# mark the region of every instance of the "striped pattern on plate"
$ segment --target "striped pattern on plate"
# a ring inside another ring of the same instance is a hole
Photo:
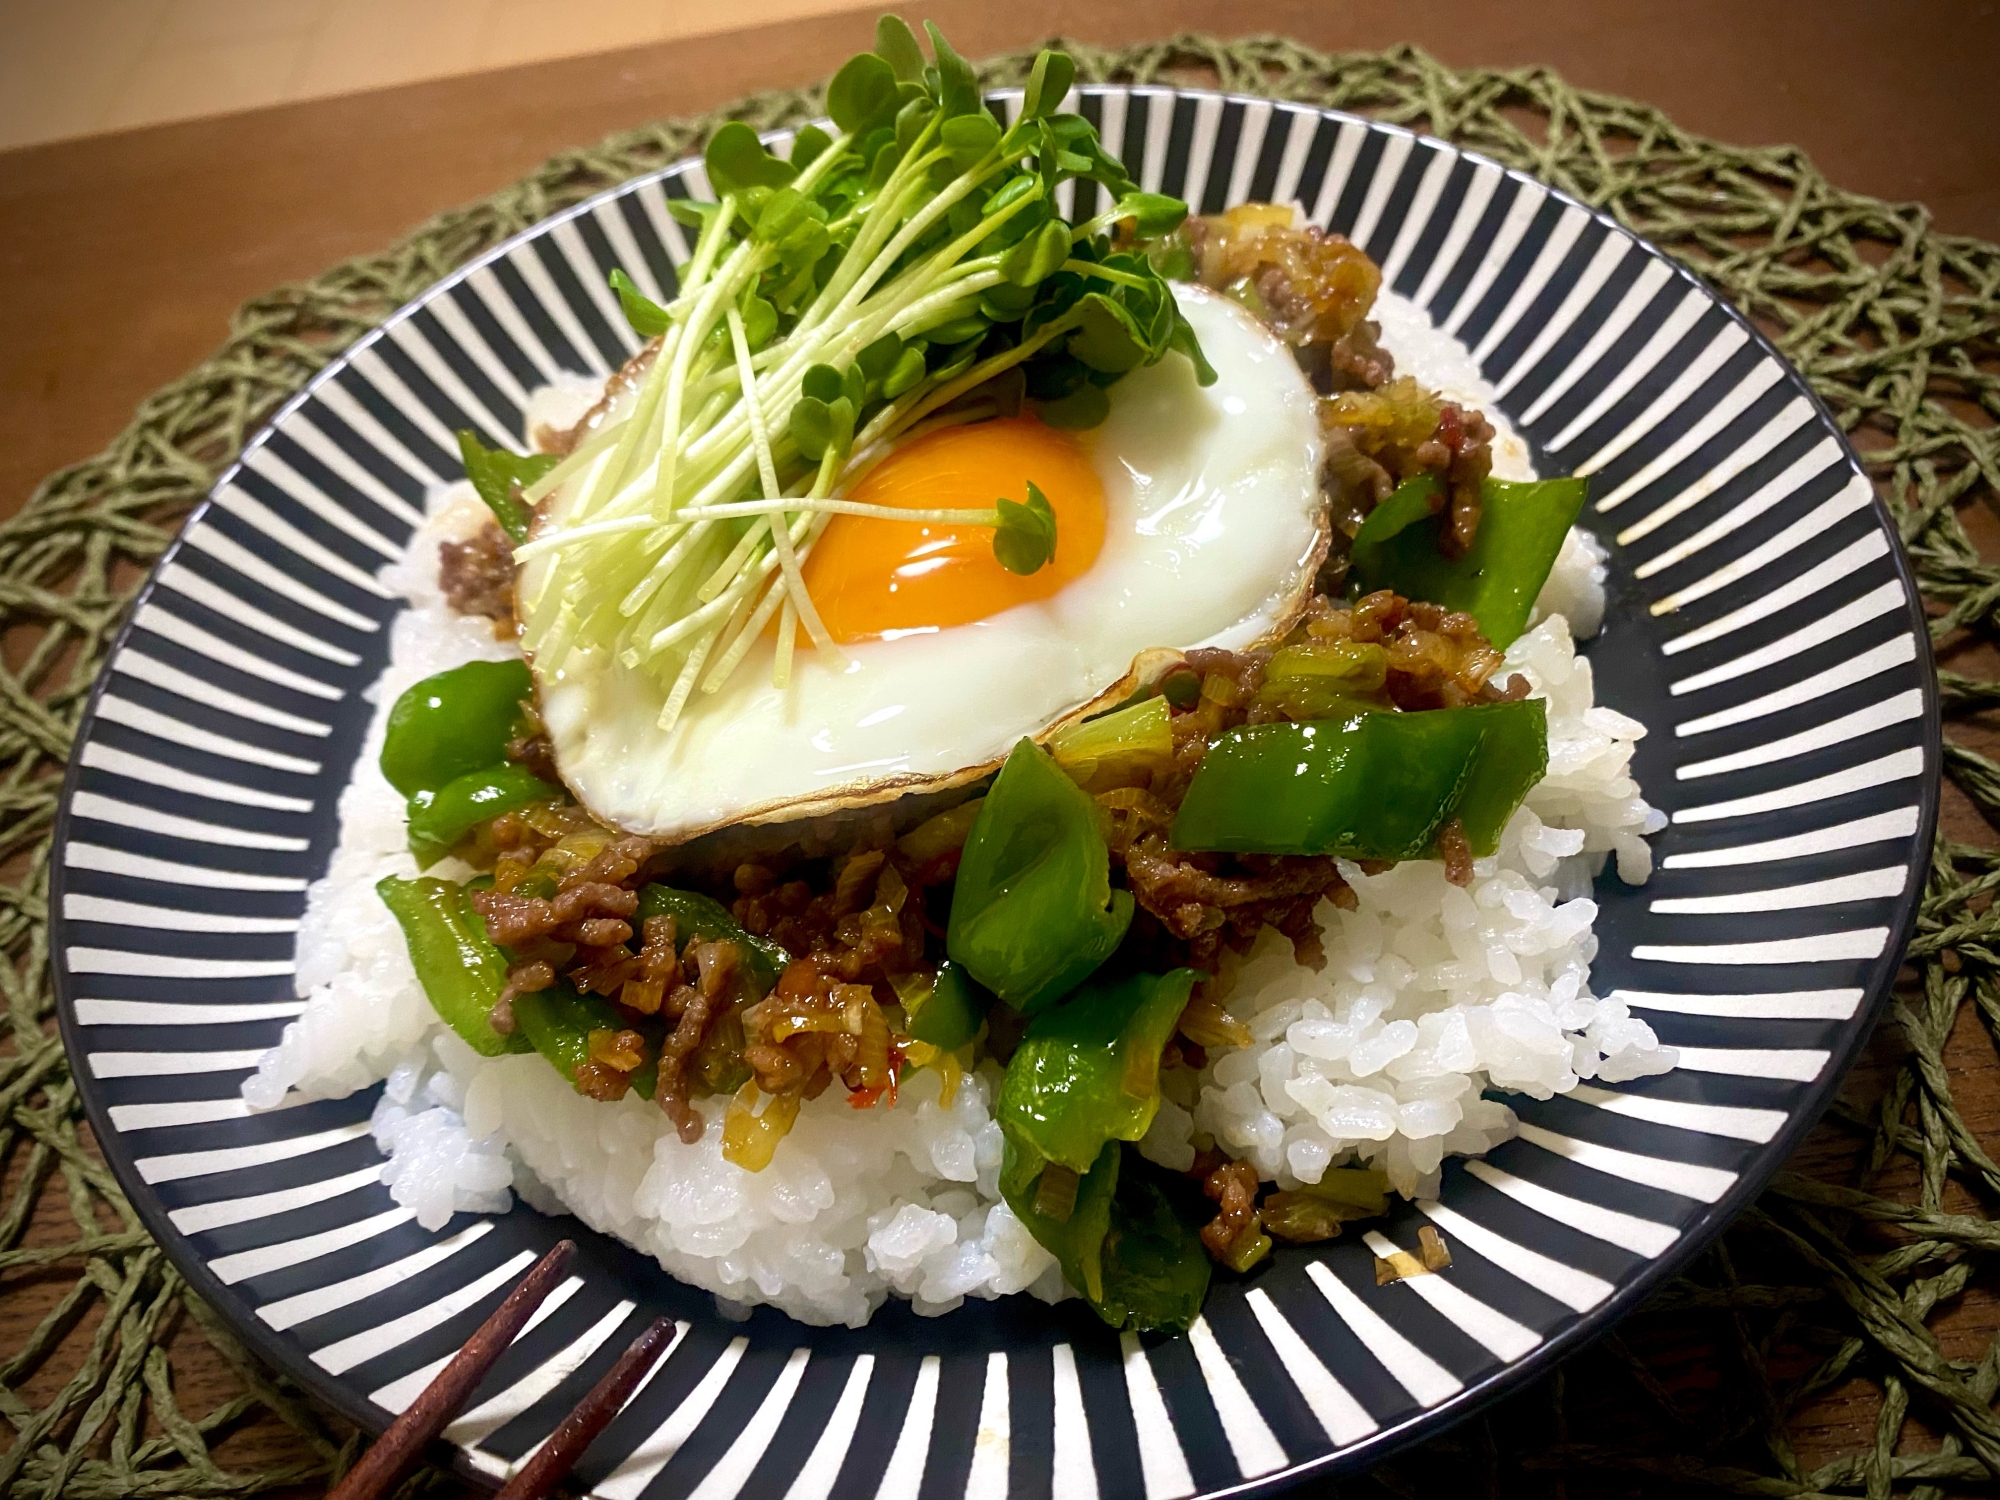
[[[1221,1284],[1186,1338],[1115,1337],[1083,1310],[1014,1298],[925,1321],[892,1304],[864,1331],[806,1329],[767,1309],[738,1324],[622,1246],[597,1237],[451,1430],[470,1470],[498,1476],[529,1451],[649,1318],[674,1314],[680,1337],[579,1471],[600,1496],[657,1500],[1013,1500],[1162,1500],[1363,1465],[1541,1366],[1640,1298],[1757,1190],[1817,1113],[1868,1029],[1909,932],[1936,809],[1937,714],[1920,615],[1898,545],[1849,447],[1795,373],[1699,283],[1620,227],[1522,176],[1428,138],[1323,111],[1193,92],[1093,87],[1075,101],[1144,182],[1211,212],[1243,199],[1291,200],[1370,250],[1389,283],[1472,349],[1547,471],[1590,475],[1589,521],[1614,547],[1609,625],[1590,649],[1604,700],[1653,726],[1636,759],[1647,796],[1673,816],[1644,890],[1601,881],[1597,988],[1620,991],[1682,1055],[1676,1073],[1520,1107],[1521,1138],[1446,1174],[1440,1201],[1407,1206],[1376,1232],[1279,1256],[1251,1281]],[[57,845],[55,946],[63,1028],[108,1159],[177,1264],[257,1349],[348,1413],[377,1427],[408,1402],[559,1229],[528,1209],[421,1230],[380,1184],[367,1121],[377,1092],[250,1117],[237,1086],[295,1012],[291,950],[306,883],[324,868],[396,604],[375,576],[405,545],[429,487],[458,477],[453,429],[518,444],[527,392],[563,370],[607,374],[636,347],[604,279],[615,265],[663,301],[688,248],[665,200],[707,191],[698,163],[640,180],[545,223],[431,290],[321,375],[252,442],[162,564],[113,654],[77,743]],[[1428,1221],[1454,1249],[1449,1272],[1377,1288],[1372,1256],[1411,1247]]]

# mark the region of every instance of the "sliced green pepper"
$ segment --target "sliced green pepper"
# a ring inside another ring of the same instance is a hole
[[[631,1023],[608,1000],[593,994],[582,994],[564,984],[517,996],[511,1002],[518,1032],[572,1084],[580,1067],[590,1060],[589,1035],[593,1030],[632,1030]],[[654,1095],[657,1078],[657,1037],[648,1037],[648,1051],[655,1054],[631,1075],[631,1090],[648,1099]]]
[[[493,1029],[489,1017],[505,986],[508,961],[487,936],[483,920],[466,899],[465,887],[435,877],[406,880],[391,876],[377,882],[377,892],[402,929],[417,976],[434,1010],[475,1052],[488,1057],[530,1050],[530,1041],[519,1033],[504,1037]]]
[[[1364,712],[1311,723],[1267,722],[1229,730],[1207,751],[1183,801],[1170,838],[1175,848],[1399,860],[1422,857],[1430,851],[1440,824],[1458,817],[1476,856],[1491,854],[1509,817],[1546,770],[1546,709],[1541,700],[1531,700],[1411,713]]]
[[[1081,1172],[1089,1171],[1109,1140],[1138,1141],[1151,1125],[1159,1105],[1159,1062],[1199,975],[1185,967],[1162,975],[1137,974],[1113,981],[1093,981],[1034,1019],[1008,1064],[995,1110],[1003,1129],[1025,1154]]]
[[[1037,1206],[1037,1184],[1048,1162],[1007,1138],[1000,1181],[1001,1193],[1018,1219],[1060,1263],[1066,1280],[1096,1306],[1103,1297],[1104,1280],[1102,1254],[1122,1162],[1122,1145],[1110,1142],[1077,1184],[1073,1206],[1065,1217],[1054,1217]]]
[[[558,790],[526,768],[513,763],[501,763],[461,775],[436,790],[421,790],[410,798],[408,830],[410,848],[424,868],[437,862],[478,823],[556,796]]]
[[[444,671],[411,686],[396,700],[388,719],[380,762],[385,778],[405,797],[441,787],[467,773],[504,762],[508,743],[522,729],[522,705],[534,694],[529,669],[523,661],[475,661]]]
[[[1503,650],[1522,633],[1533,605],[1584,502],[1588,482],[1577,477],[1518,483],[1489,478],[1482,482],[1480,520],[1473,544],[1464,557],[1449,560],[1438,549],[1438,532],[1447,519],[1431,512],[1439,481],[1429,475],[1406,481],[1366,519],[1352,542],[1352,575],[1362,593],[1388,588],[1400,594],[1471,614],[1493,645]]]
[[[1209,1286],[1212,1264],[1197,1230],[1148,1175],[1143,1161],[1128,1162],[1118,1180],[1101,1257],[1103,1286],[1095,1308],[1106,1323],[1119,1330],[1187,1330],[1199,1313]]]
[[[706,941],[733,941],[738,945],[740,970],[750,979],[757,999],[770,991],[791,956],[780,944],[749,934],[721,903],[705,895],[653,883],[641,888],[635,922],[642,928],[645,920],[667,914],[675,919],[677,941],[684,946],[691,938]]]
[[[1482,857],[1494,853],[1507,822],[1530,790],[1547,774],[1548,758],[1546,703],[1539,699],[1526,699],[1513,703],[1446,711],[1478,713],[1486,721],[1485,735],[1450,815],[1459,819],[1474,854]]]
[[[969,974],[1022,1014],[1032,1014],[1081,982],[1115,951],[1133,917],[1131,893],[1110,888],[1108,851],[1093,802],[1043,750],[1024,738],[1011,753],[980,808],[961,855],[948,926],[947,951]]]
[[[1210,1262],[1198,1234],[1149,1176],[1143,1160],[1128,1157],[1129,1147],[1112,1140],[1077,1184],[1073,1206],[1065,1217],[1053,1217],[1038,1206],[1037,1184],[1046,1165],[1008,1140],[1000,1179],[1001,1193],[1018,1219],[1060,1263],[1064,1276],[1108,1325],[1121,1331],[1186,1330],[1198,1313],[1210,1281]]]
[[[487,450],[471,430],[462,430],[457,434],[465,475],[516,547],[527,540],[532,521],[532,510],[521,497],[520,489],[543,477],[562,460],[558,454],[517,454],[505,449]]]
[[[963,967],[948,958],[940,967],[930,994],[912,1014],[909,1031],[913,1038],[946,1051],[954,1051],[975,1038],[995,997],[972,979]]]

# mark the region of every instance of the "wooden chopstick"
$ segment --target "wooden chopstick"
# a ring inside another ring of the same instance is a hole
[[[431,1383],[363,1455],[329,1494],[326,1500],[378,1500],[389,1494],[459,1410],[527,1321],[561,1280],[578,1248],[573,1241],[564,1238],[537,1262]]]
[[[615,1417],[657,1359],[661,1347],[671,1340],[675,1326],[670,1318],[661,1317],[648,1326],[499,1492],[495,1500],[546,1500],[592,1442]]]

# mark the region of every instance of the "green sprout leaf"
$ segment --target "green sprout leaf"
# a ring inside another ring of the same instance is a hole
[[[816,125],[807,125],[800,129],[795,138],[789,158],[790,163],[795,170],[801,171],[824,153],[832,143],[831,137]]]
[[[1109,415],[1110,407],[1108,394],[1103,388],[1093,383],[1085,382],[1068,394],[1056,400],[1038,403],[1037,414],[1046,425],[1065,430],[1087,430],[1100,426]]]
[[[790,187],[784,187],[771,194],[757,215],[753,236],[759,242],[777,244],[798,228],[815,221],[812,205],[805,195]]]
[[[850,450],[855,432],[856,408],[848,398],[844,397],[830,404],[829,413],[831,424],[831,445],[837,456],[844,459]]]
[[[994,535],[994,555],[1007,570],[1020,575],[1032,574],[1052,560],[1057,542],[1056,517],[1046,498],[1032,480],[1028,483],[1026,503],[1003,498],[995,502],[1000,520]]]
[[[721,194],[737,193],[756,187],[781,187],[790,182],[795,173],[792,167],[769,153],[750,126],[740,121],[730,121],[716,131],[706,149],[704,160],[709,182]]]
[[[1074,62],[1067,54],[1044,48],[1038,55],[1024,93],[1022,115],[1023,119],[1035,119],[1054,112],[1068,93],[1075,76]]]
[[[1136,191],[1121,195],[1113,211],[1120,219],[1133,219],[1136,233],[1142,239],[1157,238],[1172,232],[1185,220],[1189,212],[1187,204],[1179,199],[1156,193]]]
[[[609,276],[609,284],[618,295],[623,312],[634,332],[647,339],[658,337],[671,325],[666,310],[646,296],[622,269],[613,268]]]
[[[877,20],[875,54],[887,62],[899,82],[922,84],[925,62],[919,43],[909,25],[900,16],[885,13]]]
[[[1009,323],[1021,319],[1034,304],[1033,290],[1003,283],[987,289],[980,297],[978,305],[980,314],[992,323]]]
[[[817,463],[830,451],[837,457],[844,456],[851,444],[854,430],[855,407],[844,394],[829,401],[810,396],[803,398],[794,406],[789,425],[790,434],[800,454]]]
[[[1192,326],[1179,311],[1178,304],[1174,304],[1174,324],[1169,347],[1186,355],[1194,365],[1199,385],[1206,387],[1217,383],[1218,374],[1206,357]]]
[[[1040,180],[1030,173],[1024,173],[1011,178],[988,198],[982,209],[983,214],[990,217],[1011,206],[1023,196],[1038,196],[1041,192]]]
[[[1151,351],[1135,318],[1122,303],[1100,292],[1092,292],[1083,297],[1076,310],[1078,329],[1069,339],[1068,352],[1090,368],[1110,374],[1123,373],[1148,362]]]
[[[842,372],[831,364],[819,363],[808,368],[801,380],[801,389],[805,397],[827,404],[843,395],[844,388]]]
[[[527,541],[533,513],[520,497],[520,488],[541,478],[561,460],[554,454],[520,455],[505,449],[486,449],[471,430],[460,430],[457,435],[461,458],[468,479],[515,546]]]
[[[793,408],[789,423],[790,434],[799,452],[808,459],[817,462],[823,457],[831,443],[832,425],[829,401],[810,395],[801,398]]]
[[[698,230],[704,229],[719,211],[720,204],[683,198],[667,198],[668,213],[677,221]]]
[[[903,351],[903,340],[892,330],[865,347],[856,355],[856,364],[866,380],[879,384],[895,366]]]
[[[884,58],[873,53],[861,53],[851,58],[835,75],[827,89],[827,112],[844,133],[857,138],[876,128],[892,123],[899,105],[896,70]]]
[[[909,100],[900,107],[895,118],[895,142],[900,151],[906,152],[929,123],[936,112],[936,107],[927,96],[919,96]]]
[[[775,335],[778,325],[778,315],[773,303],[753,292],[747,295],[741,306],[747,344],[754,350],[761,348]]]
[[[977,80],[970,65],[952,49],[934,22],[926,21],[925,27],[931,41],[939,77],[939,105],[946,119],[976,113],[981,107]]]
[[[941,140],[961,169],[972,166],[985,156],[1001,140],[1001,131],[997,122],[989,112],[982,109],[976,113],[948,118],[940,129]]]
[[[1070,246],[1068,225],[1058,219],[1050,219],[1035,234],[1020,241],[1002,257],[999,269],[1009,282],[1020,287],[1033,286],[1054,274],[1068,257]]]
[[[932,345],[951,346],[982,337],[988,329],[988,319],[976,314],[966,314],[927,328],[923,335]]]
[[[907,392],[922,380],[926,372],[926,361],[922,350],[913,345],[903,350],[896,363],[881,383],[882,394],[892,400]]]

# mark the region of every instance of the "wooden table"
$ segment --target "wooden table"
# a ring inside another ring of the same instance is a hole
[[[556,151],[653,118],[698,111],[753,89],[802,84],[871,41],[872,9],[702,39],[0,153],[0,406],[8,418],[0,455],[0,516],[19,508],[45,473],[96,451],[123,426],[138,399],[203,358],[223,337],[229,312],[249,296],[388,242],[435,210],[498,189]],[[1188,30],[1223,36],[1275,31],[1325,49],[1372,49],[1409,41],[1455,66],[1548,66],[1580,86],[1649,100],[1689,128],[1732,143],[1797,143],[1841,186],[1929,204],[1941,229],[2000,240],[2000,155],[1990,109],[2000,66],[2000,14],[1993,1],[1907,0],[1891,7],[1866,0],[1652,0],[1621,6],[1594,0],[1268,0],[1100,0],[1087,8],[1048,0],[949,0],[904,11],[936,18],[963,52],[976,56],[1061,34],[1112,44]],[[1800,1448],[1809,1461],[1865,1443],[1874,1422],[1868,1400],[1836,1390],[1812,1414]],[[2000,1060],[1976,1037],[1952,1061],[1969,1123],[1984,1136],[2000,1123]],[[193,1336],[175,1349],[180,1400],[196,1413],[237,1388],[235,1376]],[[63,1287],[60,1279],[0,1288],[0,1356],[17,1347]],[[296,1439],[268,1423],[231,1443],[225,1460],[249,1467],[299,1456]],[[1966,1340],[1984,1340],[2000,1317],[1983,1302],[1946,1318]],[[1955,793],[1946,802],[1955,837],[1992,837]],[[1877,1067],[1894,1054],[1892,1037],[1877,1044]]]

